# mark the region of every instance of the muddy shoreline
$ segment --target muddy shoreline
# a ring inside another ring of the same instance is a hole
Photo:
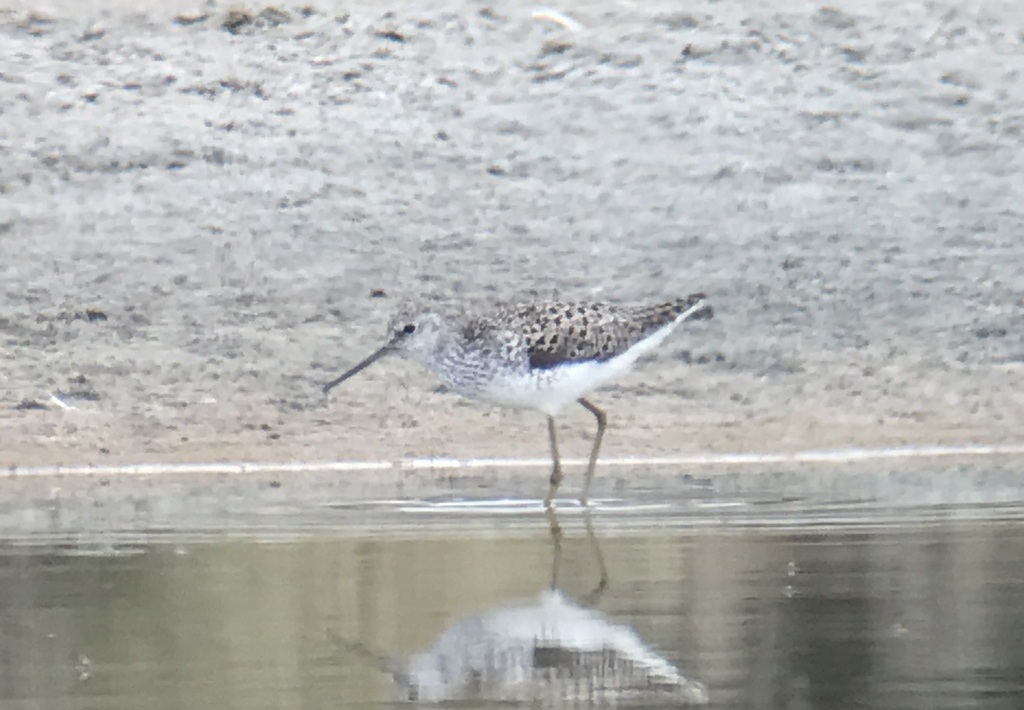
[[[425,11],[412,4],[298,5],[252,6],[250,20],[232,27],[227,4],[190,12],[160,6],[9,3],[0,9],[0,112],[0,466],[227,461],[310,461],[417,456],[545,456],[543,418],[461,402],[409,363],[384,363],[324,399],[319,386],[375,347],[395,302],[410,295],[445,305],[552,296],[638,302],[705,290],[717,319],[685,328],[635,373],[593,397],[610,413],[607,456],[700,451],[783,451],[835,447],[1017,442],[1024,427],[1024,256],[1020,137],[1024,121],[1024,19],[1009,1],[968,10],[955,3],[695,3],[682,13],[671,3],[588,3],[571,12],[579,30],[534,17],[523,7],[449,1]],[[583,411],[564,419],[566,455],[582,455],[593,426]]]

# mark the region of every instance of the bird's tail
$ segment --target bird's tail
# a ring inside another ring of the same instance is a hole
[[[704,293],[696,293],[677,300],[673,304],[678,312],[678,316],[690,311],[688,319],[699,320],[711,320],[714,316],[714,311],[712,307],[709,303]]]
[[[695,293],[680,299],[639,309],[636,315],[641,323],[644,331],[651,332],[681,319],[706,320],[711,319],[715,314],[704,293]]]

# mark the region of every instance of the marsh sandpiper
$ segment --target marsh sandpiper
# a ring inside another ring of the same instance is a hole
[[[540,411],[546,415],[553,467],[544,507],[550,508],[563,477],[554,418],[569,404],[576,401],[595,416],[597,425],[580,500],[585,507],[607,421],[605,412],[583,396],[628,370],[639,358],[656,347],[686,319],[707,320],[714,312],[702,293],[655,305],[629,306],[598,302],[539,301],[503,307],[478,317],[447,318],[425,308],[403,308],[389,323],[388,340],[383,346],[322,388],[325,393],[391,352],[412,357],[430,369],[453,390],[465,396],[503,405]]]

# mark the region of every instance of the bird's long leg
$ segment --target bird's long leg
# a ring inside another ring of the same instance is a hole
[[[597,431],[594,440],[584,483],[583,490],[580,501],[583,506],[587,506],[590,486],[595,470],[600,448],[607,423],[606,413],[584,398],[579,398],[577,401],[597,418]]]
[[[546,510],[553,547],[552,567],[550,587],[553,591],[557,589],[562,553],[562,540],[563,536],[561,527],[554,509],[549,506]]]
[[[595,587],[584,599],[584,606],[590,606],[596,604],[600,599],[607,587],[609,582],[607,569],[598,538],[595,533],[593,527],[590,510],[585,508],[583,511],[584,522],[588,538],[595,556],[599,572],[599,581]]]
[[[545,508],[549,509],[552,507],[554,496],[563,478],[563,476],[557,442],[555,419],[550,414],[547,418],[550,445],[553,463],[553,467],[550,477],[550,483],[549,490],[544,502]]]

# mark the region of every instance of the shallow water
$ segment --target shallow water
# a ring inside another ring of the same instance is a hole
[[[654,516],[594,514],[589,531],[586,518],[572,510],[561,513],[561,558],[556,566],[553,532],[542,513],[503,517],[476,511],[469,526],[431,524],[420,510],[376,516],[374,525],[211,533],[51,539],[45,544],[10,542],[0,547],[0,707],[9,710],[48,708],[277,708],[364,707],[428,696],[426,684],[410,694],[409,658],[446,638],[459,650],[480,647],[479,628],[529,635],[541,594],[554,582],[565,598],[541,624],[549,636],[564,632],[563,645],[592,633],[614,640],[632,633],[652,660],[707,688],[712,708],[1020,708],[1024,700],[1024,524],[1018,521],[940,519],[909,525],[885,523],[782,526],[705,524],[697,528]],[[496,707],[496,697],[531,697],[540,706],[564,706],[566,693],[642,707],[677,704],[689,696],[666,686],[619,697],[614,688],[598,689],[577,656],[567,684],[537,681],[538,651],[527,690],[503,690],[479,669],[462,688],[432,685],[437,693],[475,696],[467,707]],[[594,594],[604,560],[609,585]],[[603,684],[616,680],[606,667]],[[642,662],[629,667],[640,678]]]

